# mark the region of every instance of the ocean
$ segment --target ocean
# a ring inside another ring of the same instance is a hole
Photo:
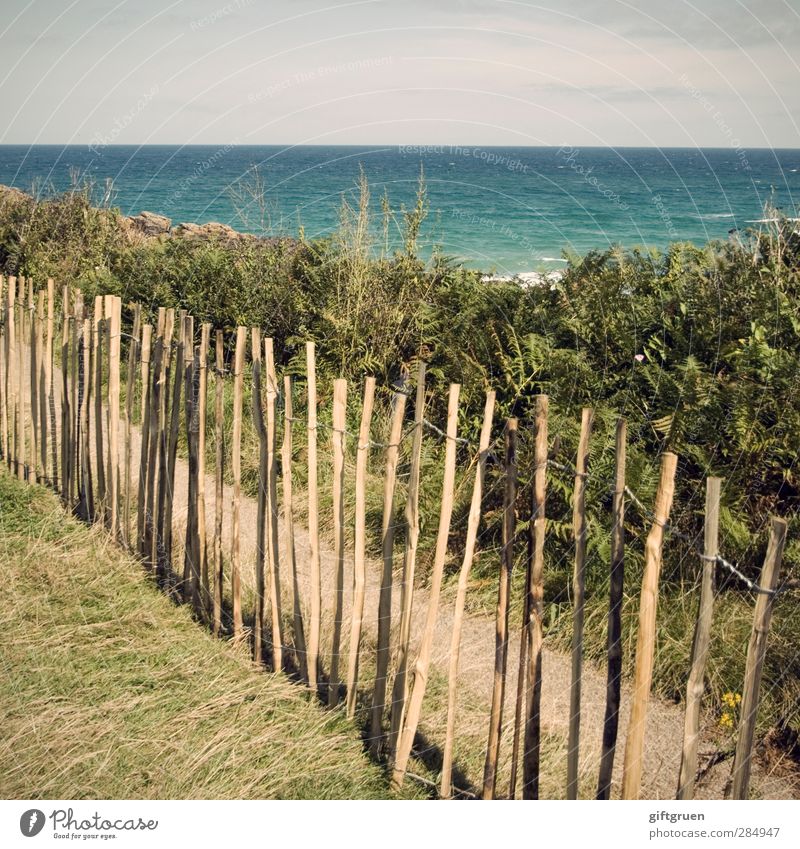
[[[28,191],[67,188],[76,177],[92,179],[100,196],[110,186],[112,203],[128,215],[147,210],[168,216],[176,223],[218,221],[248,232],[296,235],[301,228],[308,237],[324,236],[337,228],[343,193],[353,202],[361,168],[369,181],[376,236],[381,241],[381,200],[385,193],[394,209],[413,206],[420,171],[424,171],[430,207],[420,241],[424,253],[436,250],[468,266],[503,275],[563,267],[563,251],[581,253],[614,245],[665,247],[670,241],[724,239],[733,230],[756,226],[768,201],[794,217],[800,201],[800,150],[479,147],[454,145],[432,146],[14,146],[0,146],[0,183]],[[390,225],[390,243],[399,244],[399,216]]]

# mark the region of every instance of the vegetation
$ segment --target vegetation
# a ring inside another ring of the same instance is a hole
[[[7,593],[0,620],[3,635],[0,658],[5,671],[0,689],[0,763],[4,764],[0,787],[4,798],[314,798],[385,798],[390,795],[384,773],[366,759],[357,735],[340,714],[323,712],[282,675],[266,675],[252,667],[246,647],[220,642],[196,627],[185,608],[177,608],[144,578],[139,565],[110,544],[106,534],[66,517],[56,497],[44,488],[25,485],[0,471],[0,575]]]
[[[503,417],[514,414],[522,419],[519,531],[525,534],[532,464],[531,414],[536,393],[549,394],[554,455],[568,463],[575,453],[580,406],[592,405],[596,412],[590,455],[587,651],[599,659],[604,652],[609,548],[609,510],[615,418],[627,417],[629,437],[628,479],[645,505],[653,502],[660,452],[669,447],[680,455],[673,525],[685,535],[701,540],[705,476],[715,474],[724,478],[720,541],[724,554],[752,579],[757,578],[766,545],[765,521],[774,512],[791,522],[782,579],[794,582],[800,558],[799,484],[796,463],[800,430],[800,242],[795,225],[773,210],[760,230],[709,245],[675,244],[664,252],[615,249],[572,258],[562,279],[554,285],[524,288],[512,282],[482,283],[479,275],[436,253],[426,262],[419,257],[418,242],[427,207],[422,184],[416,207],[395,213],[384,199],[376,227],[365,180],[353,201],[344,200],[339,233],[326,240],[132,238],[113,209],[93,207],[88,189],[44,200],[8,195],[0,207],[0,270],[76,283],[89,295],[110,291],[151,308],[176,305],[229,331],[238,324],[257,325],[274,338],[281,364],[297,377],[301,397],[305,340],[317,341],[323,424],[328,416],[330,377],[378,375],[384,416],[394,381],[409,383],[419,357],[429,362],[429,419],[443,421],[447,382],[463,384],[460,434],[475,445],[486,388],[498,389],[498,438]],[[680,698],[684,688],[695,613],[700,563],[686,543],[674,535],[666,545],[654,686],[665,696]],[[762,722],[792,737],[800,727],[800,630],[795,589],[780,597],[770,641]],[[709,678],[714,705],[740,687],[753,598],[740,580],[721,570]],[[553,472],[549,484],[549,530],[546,597],[550,641],[568,645],[571,554],[570,475]],[[495,591],[501,489],[496,462],[490,470],[486,519],[469,603],[489,607]],[[630,662],[644,537],[650,519],[629,508],[625,617],[626,662]],[[439,448],[433,439],[426,445],[422,516],[434,517],[439,488]],[[470,487],[462,485],[454,523],[454,549],[464,528]],[[423,526],[422,576],[436,528]],[[380,524],[378,486],[369,498],[373,528]],[[399,230],[401,249],[391,251],[388,232]],[[350,403],[350,428],[355,431],[360,404]],[[465,467],[471,449],[462,447],[460,460]]]

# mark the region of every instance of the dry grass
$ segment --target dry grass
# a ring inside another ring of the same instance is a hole
[[[25,486],[0,472],[0,569],[6,594],[0,620],[4,636],[0,649],[4,671],[0,707],[0,792],[4,798],[381,798],[390,795],[382,770],[367,762],[356,734],[338,712],[323,712],[282,676],[263,675],[251,666],[244,648],[214,640],[147,582],[136,563],[109,545],[101,530],[89,529],[65,517],[56,499],[42,488]]]

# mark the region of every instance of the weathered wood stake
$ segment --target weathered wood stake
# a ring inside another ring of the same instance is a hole
[[[375,377],[366,377],[357,449],[355,487],[355,519],[353,593],[346,703],[346,714],[351,720],[355,715],[360,647],[366,585],[366,479],[370,445],[370,432],[375,392]]]
[[[645,562],[641,593],[632,703],[625,750],[622,792],[622,799],[638,799],[640,795],[647,710],[651,687],[655,644],[658,585],[660,576],[664,530],[668,522],[672,504],[677,457],[674,453],[665,452],[662,459],[660,478],[655,501],[654,521],[646,541]]]
[[[495,402],[495,391],[488,391],[486,399],[482,427],[479,440],[475,479],[468,519],[464,553],[459,575],[453,622],[449,665],[448,686],[448,708],[440,791],[442,798],[450,798],[452,794],[452,767],[455,733],[455,727],[461,636],[467,588],[474,557],[475,548],[480,521],[483,490]]]
[[[613,494],[613,523],[611,539],[611,555],[607,650],[607,687],[601,756],[596,799],[601,800],[610,799],[610,794],[618,731],[622,672],[622,611],[624,580],[624,541],[626,449],[626,420],[620,417],[616,425],[615,464],[615,484]]]
[[[743,684],[739,730],[732,772],[732,799],[743,800],[749,798],[749,787],[759,698],[768,638],[787,530],[787,523],[783,518],[772,517],[770,525],[770,538],[758,585],[759,592],[756,601],[752,631],[749,643]]]
[[[585,581],[587,534],[585,500],[587,469],[589,454],[589,442],[593,419],[593,411],[585,407],[582,412],[581,429],[576,464],[573,503],[573,536],[575,544],[575,552],[573,582],[573,623],[569,729],[567,755],[567,800],[578,799],[579,785],[579,761],[584,621],[585,613]]]

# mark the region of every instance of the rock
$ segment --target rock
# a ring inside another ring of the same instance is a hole
[[[248,240],[258,238],[251,234],[240,233],[229,226],[218,222],[209,222],[202,224],[188,222],[177,225],[172,232],[173,236],[202,241],[214,241],[218,240],[230,242]]]
[[[165,216],[143,210],[139,215],[129,217],[125,220],[129,229],[146,236],[157,236],[169,234],[171,230],[171,219]]]
[[[15,205],[24,202],[30,202],[32,199],[30,195],[18,189],[4,185],[0,185],[0,205],[5,206],[6,204]]]

